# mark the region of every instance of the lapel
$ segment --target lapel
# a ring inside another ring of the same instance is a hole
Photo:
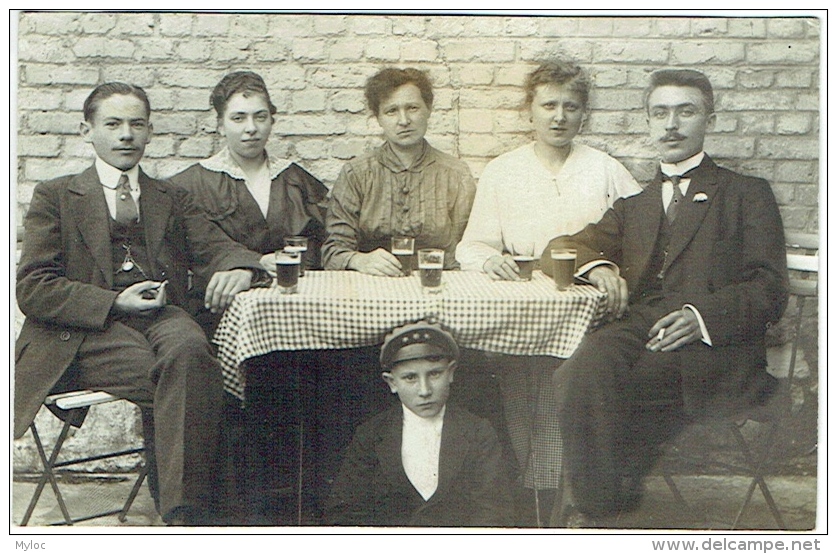
[[[662,194],[662,177],[659,169],[656,177],[646,188],[642,193],[636,196],[637,207],[631,211],[636,216],[635,220],[638,224],[636,228],[637,243],[635,253],[637,257],[634,267],[642,269],[633,273],[636,279],[640,279],[644,273],[649,262],[659,235],[661,218],[663,217]]]
[[[465,459],[465,455],[468,450],[468,430],[462,423],[454,406],[448,403],[445,414],[440,447],[439,472],[439,477],[437,489],[433,496],[429,499],[429,502],[443,498],[451,487],[460,471]]]
[[[100,270],[109,289],[113,284],[113,271],[110,247],[109,213],[95,165],[93,165],[73,179],[68,186],[70,209],[75,218],[76,225],[83,240],[90,252],[96,265]]]
[[[150,178],[140,169],[138,178],[141,192],[140,199],[140,215],[145,235],[146,247],[152,272],[155,276],[157,272],[156,262],[159,258],[159,252],[164,240],[168,221],[172,211],[172,199],[163,186],[158,182]]]
[[[385,425],[381,426],[379,439],[375,446],[376,454],[381,465],[382,471],[388,482],[399,488],[406,487],[418,495],[405,473],[401,459],[402,437],[402,409],[400,403],[387,412]]]
[[[680,208],[672,228],[668,254],[662,272],[666,272],[671,265],[686,248],[699,229],[711,205],[718,190],[716,172],[717,167],[707,154],[692,176],[685,198],[685,205]],[[706,194],[707,200],[700,202],[694,202],[694,195],[700,193]]]

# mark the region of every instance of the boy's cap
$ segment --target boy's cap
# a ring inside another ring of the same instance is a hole
[[[381,366],[386,369],[391,368],[394,364],[408,360],[419,359],[435,356],[442,356],[455,361],[459,356],[459,348],[452,336],[439,325],[425,321],[420,321],[396,328],[385,337],[380,356]]]

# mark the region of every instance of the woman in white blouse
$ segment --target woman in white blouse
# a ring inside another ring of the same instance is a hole
[[[524,85],[525,105],[535,132],[535,141],[500,156],[486,166],[480,178],[474,203],[464,235],[456,250],[456,257],[463,270],[484,271],[494,279],[518,280],[518,269],[511,255],[529,255],[539,258],[547,243],[554,237],[579,231],[589,223],[596,222],[617,199],[639,193],[641,188],[623,165],[605,153],[574,141],[587,115],[589,88],[589,81],[581,67],[566,61],[551,61],[542,64],[528,75]]]
[[[473,207],[463,237],[456,250],[456,258],[463,270],[483,271],[495,280],[519,280],[519,269],[512,256],[517,255],[540,257],[548,242],[556,236],[575,233],[590,223],[598,221],[617,199],[639,193],[641,188],[623,165],[605,153],[574,141],[588,113],[589,80],[580,66],[564,61],[550,61],[542,64],[527,76],[524,86],[526,108],[535,133],[535,141],[500,156],[486,166],[480,178]],[[502,395],[503,413],[509,438],[520,468],[523,486],[534,491],[538,524],[549,517],[550,507],[561,482],[562,466],[561,441],[551,377],[559,360],[547,357],[522,357],[485,354],[480,364],[490,367],[497,380]],[[459,381],[466,381],[470,377],[461,371]],[[524,513],[522,525],[530,524]]]

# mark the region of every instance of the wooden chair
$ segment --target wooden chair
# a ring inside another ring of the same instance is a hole
[[[91,407],[96,405],[122,400],[108,393],[86,390],[81,390],[52,395],[45,400],[44,405],[53,408],[59,408],[67,411],[67,417],[48,457],[34,421],[30,427],[43,468],[37,485],[20,525],[27,526],[45,486],[48,481],[56,497],[64,521],[52,525],[67,525],[117,514],[119,521],[124,522],[133,503],[148,472],[147,465],[143,464],[130,493],[124,504],[119,508],[73,518],[69,512],[55,475],[57,469],[89,462],[144,453],[144,448],[135,448],[84,457],[58,461],[63,445],[69,434],[71,427],[81,427]]]
[[[786,237],[788,268],[790,272],[790,295],[793,302],[791,316],[791,351],[786,376],[781,376],[779,387],[767,405],[734,419],[695,424],[700,425],[715,425],[732,435],[743,463],[739,464],[726,463],[712,458],[704,452],[691,457],[683,452],[675,452],[676,458],[673,463],[681,466],[685,464],[697,467],[719,467],[738,475],[744,475],[750,478],[750,483],[730,528],[737,529],[743,515],[751,503],[756,487],[760,491],[779,529],[787,529],[786,523],[764,478],[768,463],[780,429],[791,417],[792,404],[791,389],[794,379],[800,340],[800,331],[804,317],[806,302],[809,298],[816,298],[818,291],[818,280],[805,277],[815,275],[818,271],[818,236],[810,234],[788,233]],[[689,510],[689,506],[678,489],[670,469],[664,467],[662,474],[676,500],[684,509]],[[765,430],[748,439],[741,430],[748,421],[756,421]]]

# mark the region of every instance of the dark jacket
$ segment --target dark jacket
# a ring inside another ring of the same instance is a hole
[[[668,253],[663,265],[662,306],[667,313],[692,303],[703,317],[712,342],[711,349],[698,342],[676,350],[681,357],[684,407],[692,415],[718,415],[760,402],[773,387],[773,379],[766,371],[765,330],[780,318],[787,303],[788,281],[782,221],[771,188],[765,180],[741,175],[717,166],[707,155],[692,176],[686,198],[672,227]],[[661,179],[660,175],[640,194],[617,201],[598,223],[592,224],[573,236],[553,239],[543,253],[542,268],[551,274],[550,248],[572,245],[578,249],[578,267],[593,260],[604,259],[614,262],[627,282],[631,304],[642,301],[640,283],[648,267],[659,233],[662,214]]]
[[[326,523],[330,525],[453,527],[467,526],[500,527],[512,526],[515,522],[514,509],[507,472],[502,463],[500,446],[495,432],[488,422],[454,405],[448,404],[444,418],[440,452],[438,488],[428,502],[416,491],[406,474],[401,460],[402,408],[400,404],[372,418],[358,428],[334,484],[325,509]]]
[[[110,312],[118,292],[113,290],[113,266],[110,239],[108,210],[96,169],[94,165],[81,174],[62,177],[36,186],[25,222],[25,230],[22,254],[17,273],[17,302],[26,319],[16,344],[15,362],[15,438],[23,435],[49,392],[73,361],[80,344],[88,333],[104,330],[111,323]],[[148,272],[153,280],[168,280],[167,301],[182,306],[186,299],[189,267],[202,267],[211,272],[240,268],[260,268],[259,255],[233,242],[204,216],[193,204],[184,190],[169,183],[152,179],[140,170],[140,211],[150,265]]]

